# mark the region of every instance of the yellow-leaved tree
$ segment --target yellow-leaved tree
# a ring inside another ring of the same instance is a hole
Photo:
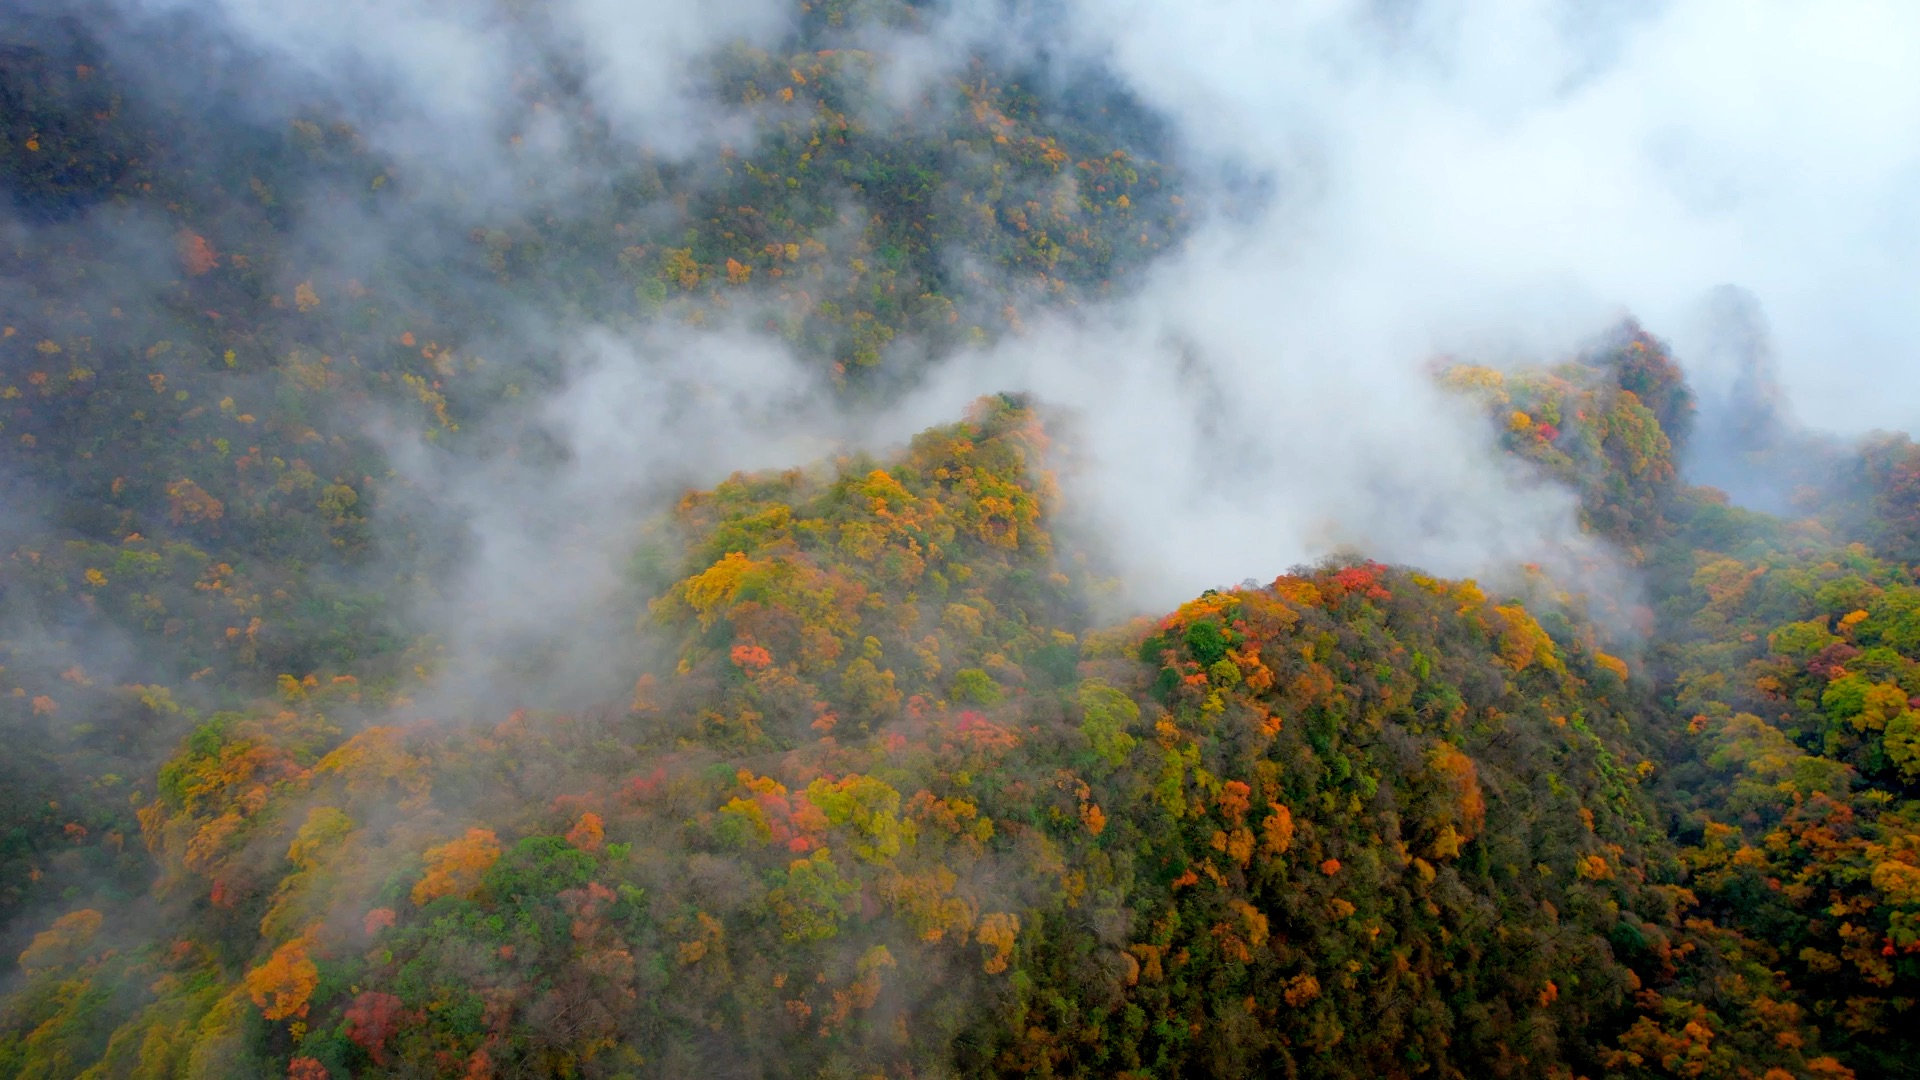
[[[427,872],[411,891],[411,898],[416,905],[424,905],[443,896],[452,895],[467,897],[478,891],[483,875],[501,855],[501,846],[493,830],[472,828],[462,837],[430,849],[425,854]]]

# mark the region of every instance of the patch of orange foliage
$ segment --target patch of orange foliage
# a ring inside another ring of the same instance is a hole
[[[416,905],[424,905],[446,895],[470,896],[478,890],[482,876],[501,855],[501,846],[493,830],[472,828],[462,837],[426,851],[427,873],[412,891],[411,898]]]

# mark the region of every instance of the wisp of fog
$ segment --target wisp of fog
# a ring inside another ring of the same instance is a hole
[[[948,105],[936,87],[981,54],[1063,84],[1094,71],[1166,124],[1200,217],[1182,246],[1114,296],[1063,310],[1036,304],[1020,334],[940,356],[883,397],[848,400],[743,312],[719,325],[639,332],[574,318],[533,296],[499,296],[504,349],[551,349],[568,373],[533,421],[566,451],[542,460],[429,453],[374,425],[410,485],[434,493],[475,538],[459,586],[425,597],[461,650],[488,656],[519,637],[577,625],[614,586],[635,526],[667,491],[834,445],[895,443],[982,393],[1025,389],[1073,418],[1079,466],[1066,480],[1070,502],[1146,607],[1347,548],[1448,573],[1481,573],[1586,551],[1570,498],[1503,463],[1481,421],[1430,383],[1436,355],[1536,360],[1572,353],[1628,311],[1677,342],[1711,408],[1744,377],[1700,313],[1723,284],[1747,289],[1799,418],[1834,431],[1913,426],[1920,316],[1914,189],[1920,162],[1920,9],[1894,2],[1746,4],[1730,0],[1592,6],[1558,0],[1468,2],[1071,0],[1049,3],[956,0],[871,41],[883,62],[858,108],[871,124],[915,125]],[[334,209],[306,223],[305,243],[343,269],[400,244],[428,252],[490,213],[547,213],[610,182],[611,162],[642,156],[698,174],[713,149],[751,147],[769,115],[714,101],[695,77],[700,62],[733,47],[777,46],[791,16],[766,0],[695,5],[573,0],[531,7],[410,0],[313,5],[294,0],[121,0],[123,59],[137,68],[140,26],[188,18],[247,62],[243,110],[280,120],[319,100],[350,118],[416,188],[402,215]],[[525,82],[562,54],[596,124],[585,127],[528,103]],[[890,359],[923,359],[903,340]]]

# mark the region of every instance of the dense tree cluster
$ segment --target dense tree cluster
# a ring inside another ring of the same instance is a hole
[[[447,460],[552,454],[529,414],[565,377],[564,347],[523,324],[556,319],[615,332],[741,324],[773,332],[849,400],[911,378],[919,359],[1017,330],[1023,311],[1105,295],[1181,234],[1186,218],[1149,121],[1119,95],[1094,87],[1067,106],[1041,100],[1016,71],[977,62],[925,88],[926,124],[897,128],[874,106],[877,57],[859,47],[877,34],[931,18],[906,3],[802,4],[785,51],[734,49],[714,58],[707,95],[757,133],[750,146],[694,160],[628,153],[594,113],[565,57],[534,55],[516,86],[525,115],[565,125],[579,150],[547,162],[550,187],[494,202],[445,193],[316,102],[284,123],[206,106],[265,63],[176,19],[138,22],[115,4],[80,4],[67,19],[9,13],[0,23],[0,180],[19,226],[0,242],[0,615],[0,728],[15,751],[0,759],[0,918],[103,879],[140,891],[132,797],[191,720],[271,693],[280,675],[354,676],[373,710],[412,691],[438,647],[401,599],[450,588],[467,539],[370,430],[369,416]],[[367,234],[348,256],[326,249],[316,230]],[[541,28],[537,5],[504,5],[531,35]],[[0,953],[25,944],[21,928],[2,927]]]
[[[1584,526],[1649,584],[1592,619],[1540,575],[1501,588],[1348,557],[1200,596],[1159,617],[1104,621],[1099,561],[1060,528],[1056,438],[1041,403],[997,395],[896,450],[726,478],[636,530],[615,640],[620,698],[563,710],[444,704],[441,647],[400,599],[458,587],[464,541],[392,456],[397,441],[438,462],[555,456],[527,410],[565,377],[560,351],[503,313],[537,310],[621,332],[747,324],[778,336],[843,399],[885,400],[928,356],[1021,330],[1022,314],[1112,294],[1184,231],[1187,211],[1149,119],[1101,87],[1037,90],[1017,69],[975,60],[927,90],[921,124],[872,122],[882,31],[930,17],[919,4],[797,3],[789,41],[715,56],[704,92],[751,119],[757,138],[699,161],[626,154],[561,70],[527,70],[514,91],[575,137],[583,177],[503,203],[445,201],[319,105],[287,125],[208,115],[184,83],[156,96],[69,22],[8,22],[0,59],[0,172],[23,227],[6,232],[0,365],[0,851],[0,1076],[49,1077],[1313,1076],[1794,1079],[1916,1075],[1913,1008],[1920,987],[1920,452],[1903,436],[1807,455],[1789,517],[1748,512],[1678,476],[1694,404],[1664,345],[1631,323],[1594,351],[1542,370],[1448,365],[1438,378],[1484,405],[1515,464],[1578,493]],[[420,230],[356,264],[319,256],[305,224],[327,215]],[[150,62],[190,70],[208,47],[180,23],[147,26]],[[535,33],[538,3],[504,6]]]
[[[1666,773],[1656,792],[1702,912],[1746,937],[1751,951],[1792,992],[1789,999],[1863,1075],[1909,1075],[1913,1069],[1913,1010],[1920,967],[1913,882],[1920,867],[1920,762],[1914,741],[1920,698],[1913,613],[1920,610],[1909,532],[1916,504],[1913,445],[1905,436],[1879,437],[1851,450],[1807,441],[1791,473],[1805,482],[1797,497],[1800,519],[1777,518],[1732,506],[1722,493],[1673,483],[1666,416],[1684,417],[1684,384],[1661,344],[1630,327],[1624,346],[1541,375],[1455,366],[1444,376],[1455,385],[1474,388],[1504,422],[1508,450],[1578,485],[1590,526],[1636,544],[1658,604],[1645,621],[1653,630],[1649,659],[1661,704],[1640,730],[1655,746]],[[1586,435],[1546,434],[1507,410],[1515,404],[1553,420],[1570,392]],[[1664,387],[1645,404],[1633,388]],[[1626,533],[1607,528],[1616,519],[1633,523]],[[1650,470],[1636,444],[1652,448]],[[1621,430],[1654,433],[1620,440]]]
[[[1883,1035],[1900,1005],[1881,944],[1912,936],[1895,806],[1834,835],[1835,803],[1795,802],[1779,778],[1806,776],[1811,799],[1844,795],[1849,767],[1898,781],[1908,709],[1870,679],[1841,675],[1815,700],[1842,717],[1826,737],[1862,764],[1809,768],[1786,736],[1725,704],[1694,725],[1702,767],[1754,774],[1730,789],[1756,822],[1702,823],[1699,844],[1670,838],[1658,778],[1665,719],[1640,678],[1564,615],[1541,619],[1476,587],[1367,563],[1336,564],[1197,599],[1159,621],[1089,629],[1066,556],[1048,533],[1047,435],[1029,406],[990,398],[963,424],[922,434],[900,458],[738,478],[681,502],[672,578],[640,619],[681,642],[617,709],[349,729],[334,719],[362,693],[353,679],[283,679],[277,701],[204,720],[161,774],[139,824],[158,865],[157,900],[189,915],[164,936],[117,938],[97,908],[68,914],[32,942],[2,1048],[17,1072],[287,1071],[291,1074],[677,1075],[708,1061],[774,1076],[940,1072],[1059,1075],[1471,1073],[1492,1063],[1516,1075],[1848,1075],[1820,1046]],[[1887,586],[1839,630],[1796,624],[1766,647],[1827,659],[1899,633],[1900,593]],[[1747,894],[1771,873],[1796,882],[1775,901],[1806,944],[1793,962],[1855,991],[1806,1001],[1780,965],[1782,938]],[[1821,874],[1849,883],[1861,918],[1833,923]]]
[[[1665,536],[1664,510],[1678,483],[1675,451],[1691,423],[1693,403],[1677,367],[1668,359],[1664,346],[1631,321],[1617,329],[1608,345],[1553,367],[1511,373],[1472,364],[1453,364],[1440,371],[1442,384],[1475,396],[1488,406],[1503,430],[1502,445],[1508,452],[1535,464],[1581,493],[1582,525],[1644,559],[1646,546]]]

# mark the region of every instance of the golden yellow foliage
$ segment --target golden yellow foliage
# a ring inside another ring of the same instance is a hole
[[[660,269],[660,276],[669,283],[676,284],[684,290],[691,291],[700,285],[702,273],[698,262],[693,258],[691,248],[685,249],[668,249],[663,252],[663,259]]]
[[[104,922],[102,914],[94,909],[82,909],[59,917],[48,929],[36,935],[31,944],[18,958],[19,967],[30,973],[63,965],[77,960],[96,937]]]
[[[1287,806],[1279,803],[1270,803],[1271,814],[1262,824],[1262,849],[1270,856],[1284,855],[1291,848],[1294,832],[1294,827],[1290,810]]]
[[[501,847],[493,830],[472,828],[462,837],[426,851],[427,872],[411,891],[411,898],[416,905],[424,905],[443,896],[453,895],[467,897],[478,891],[484,873],[500,858]]]
[[[1879,863],[1872,871],[1871,880],[1874,887],[1878,890],[1893,904],[1908,906],[1920,906],[1920,867],[1901,862],[1888,861]]]
[[[1283,998],[1289,1006],[1296,1008],[1303,1006],[1318,998],[1321,993],[1321,985],[1312,974],[1300,974],[1288,981],[1283,992]]]
[[[209,522],[216,522],[224,516],[224,504],[218,499],[209,494],[191,479],[182,478],[167,485],[166,490],[169,503],[169,519],[175,524]]]
[[[1496,606],[1494,610],[1504,627],[1499,638],[1499,649],[1501,656],[1515,672],[1521,672],[1536,663],[1552,671],[1564,671],[1550,636],[1520,604]]]
[[[309,955],[309,939],[304,935],[280,945],[265,962],[248,972],[244,979],[244,988],[267,1020],[276,1020],[306,1016],[311,996],[319,982],[318,969]]]
[[[1595,665],[1614,674],[1623,681],[1627,681],[1630,676],[1629,668],[1625,661],[1604,652],[1596,651],[1593,656]]]
[[[1451,798],[1449,808],[1452,826],[1458,828],[1461,841],[1473,839],[1484,823],[1486,806],[1473,759],[1450,743],[1438,742],[1429,751],[1429,768],[1438,782]]]
[[[1241,917],[1247,937],[1248,944],[1255,949],[1265,945],[1270,933],[1270,928],[1267,916],[1247,902],[1237,899],[1230,902],[1230,907]]]
[[[994,951],[984,962],[983,969],[986,973],[997,974],[1005,971],[1008,967],[1020,927],[1019,917],[1010,913],[994,913],[985,916],[980,921],[976,936],[978,943],[992,947]]]
[[[697,912],[695,916],[700,935],[691,940],[680,942],[677,950],[678,958],[683,965],[691,965],[699,962],[720,946],[724,939],[724,925],[704,912]]]
[[[1477,394],[1494,406],[1503,406],[1512,399],[1506,389],[1504,375],[1497,370],[1484,366],[1461,364],[1447,368],[1440,376],[1441,384],[1450,389]]]
[[[688,580],[684,585],[684,596],[687,602],[698,614],[703,628],[710,626],[719,615],[722,607],[733,599],[749,576],[770,569],[771,564],[750,559],[743,552],[732,552],[700,574]]]

